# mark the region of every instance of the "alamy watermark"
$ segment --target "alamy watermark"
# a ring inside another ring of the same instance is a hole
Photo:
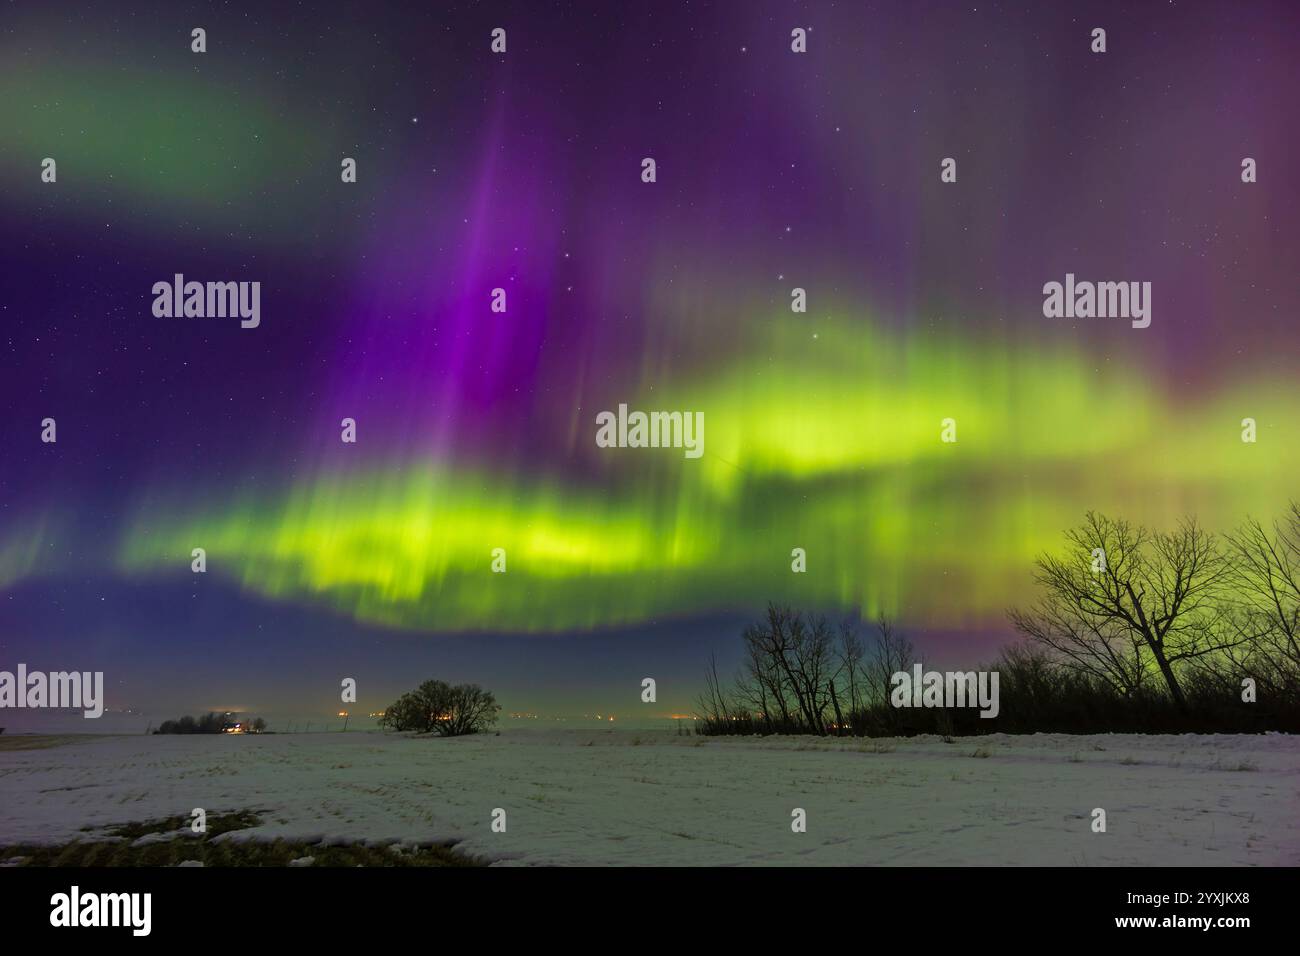
[[[995,671],[944,672],[932,671],[924,672],[922,664],[916,663],[911,673],[905,671],[895,672],[891,677],[891,705],[897,708],[979,707],[981,718],[995,718],[1000,711],[999,696],[999,673]]]
[[[103,672],[52,672],[28,671],[25,664],[19,663],[16,672],[0,671],[0,708],[23,708],[82,709],[86,719],[99,718],[103,713]]]
[[[596,445],[602,448],[684,448],[685,458],[700,458],[704,451],[704,413],[700,412],[628,411],[627,404],[619,404],[617,412],[601,411],[596,415]]]
[[[50,926],[58,928],[97,927],[130,927],[134,936],[141,937],[151,935],[151,892],[118,893],[82,893],[77,885],[72,885],[68,893],[56,893],[51,898]]]
[[[183,317],[211,318],[240,317],[242,329],[257,328],[260,323],[260,281],[194,282],[186,282],[183,275],[177,273],[172,282],[160,281],[153,284],[152,292],[155,297],[152,309],[153,315],[160,318]]]
[[[1074,273],[1067,273],[1063,284],[1054,280],[1043,285],[1044,300],[1043,315],[1048,318],[1129,318],[1133,328],[1145,329],[1151,325],[1151,282],[1092,282],[1088,281],[1076,282]]]

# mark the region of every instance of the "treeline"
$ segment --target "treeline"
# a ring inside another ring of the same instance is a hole
[[[1009,610],[1010,622],[1023,638],[980,669],[999,674],[998,716],[983,718],[975,707],[894,707],[890,701],[893,674],[910,671],[918,661],[914,646],[883,618],[865,638],[859,621],[838,622],[773,605],[742,633],[744,654],[738,675],[725,681],[711,660],[697,708],[697,732],[707,734],[840,734],[874,736],[1008,732],[1300,732],[1300,506],[1293,505],[1285,516],[1268,526],[1253,518],[1227,534],[1214,535],[1189,518],[1171,532],[1159,532],[1089,512],[1081,526],[1068,532],[1062,554],[1039,556],[1034,569],[1040,597],[1030,608]]]
[[[229,718],[222,714],[211,712],[197,717],[186,715],[176,720],[165,720],[154,733],[157,734],[219,734],[224,732],[227,727],[233,726]],[[260,717],[248,722],[240,721],[246,725],[246,732],[253,733],[265,732],[266,722]]]

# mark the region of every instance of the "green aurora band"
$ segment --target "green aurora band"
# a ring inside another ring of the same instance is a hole
[[[278,494],[227,491],[141,502],[112,558],[118,571],[132,575],[189,575],[191,548],[206,548],[209,571],[270,599],[322,605],[365,622],[426,631],[546,632],[612,626],[716,610],[751,609],[773,599],[813,607],[899,614],[922,626],[959,627],[989,623],[1032,596],[1031,567],[1035,554],[1059,546],[1061,532],[1092,508],[1165,527],[1188,513],[1223,531],[1251,513],[1268,519],[1294,498],[1300,401],[1287,383],[1251,380],[1192,405],[1167,398],[1149,373],[1111,362],[1102,370],[1080,350],[891,333],[861,321],[818,320],[817,332],[785,315],[758,328],[733,362],[585,408],[575,434],[567,422],[555,442],[583,467],[582,478],[441,460],[429,454],[394,455],[356,467],[324,469]],[[704,412],[704,457],[688,461],[677,449],[596,449],[595,412],[622,401],[634,408]],[[21,540],[0,546],[0,583],[21,577],[39,547]],[[791,549],[807,551],[807,573],[791,573]],[[1258,421],[1258,443],[1242,442],[1241,421]],[[506,549],[507,574],[490,571],[494,548]],[[941,442],[941,420],[956,419],[957,442]]]

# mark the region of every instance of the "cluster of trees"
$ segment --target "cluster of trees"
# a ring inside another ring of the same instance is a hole
[[[487,729],[496,722],[500,707],[491,693],[474,684],[453,685],[439,680],[427,680],[413,691],[402,695],[385,710],[379,721],[380,726],[391,730],[454,736],[477,733]]]
[[[900,734],[917,733],[1174,731],[1223,732],[1300,729],[1300,506],[1292,505],[1286,516],[1268,525],[1252,518],[1224,535],[1214,535],[1189,518],[1171,532],[1159,532],[1090,512],[1080,526],[1068,532],[1063,554],[1040,556],[1035,565],[1040,594],[1034,606],[1009,611],[1011,623],[1024,639],[982,669],[999,672],[1001,708],[997,717],[986,720],[970,709],[900,709],[890,706],[891,676],[917,663],[913,646],[882,618],[872,641],[865,641],[855,620],[832,625],[826,618],[771,605],[764,620],[744,630],[744,658],[735,680],[723,682],[712,659],[697,708],[698,730],[704,733]]]
[[[158,734],[219,734],[232,724],[225,715],[210,712],[198,717],[186,715],[176,720],[165,720],[154,733]],[[251,733],[260,733],[265,731],[266,723],[261,717],[245,722],[245,729]]]
[[[913,647],[885,618],[878,621],[876,639],[869,647],[863,639],[857,622],[848,620],[833,624],[823,615],[807,615],[772,603],[763,620],[750,625],[743,631],[744,654],[739,673],[728,686],[718,674],[716,657],[711,657],[697,709],[697,731],[707,733],[795,733],[799,734],[866,733],[877,730],[876,717],[887,716],[890,679],[894,672],[910,668],[915,658]]]
[[[1300,506],[1293,504],[1286,515],[1269,526],[1253,518],[1225,535],[1214,535],[1189,518],[1171,532],[1158,532],[1093,513],[1068,534],[1065,555],[1040,557],[1036,563],[1036,580],[1042,589],[1040,600],[1028,610],[1013,610],[1010,617],[1017,630],[1049,653],[1062,667],[1112,685],[1124,696],[1139,695],[1154,683],[1181,713],[1192,711],[1189,689],[1219,686],[1240,696],[1244,680],[1254,682],[1258,700],[1295,702],[1300,692]]]

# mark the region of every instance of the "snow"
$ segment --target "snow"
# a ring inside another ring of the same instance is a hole
[[[499,734],[444,740],[372,733],[229,736],[85,736],[48,748],[0,750],[0,845],[86,838],[82,829],[208,812],[254,810],[264,825],[220,835],[219,840],[294,838],[405,844],[455,841],[462,851],[505,864],[734,865],[947,865],[1294,865],[1300,862],[1300,739],[1289,736],[996,735],[955,739],[699,738],[658,731],[509,730]],[[791,832],[793,809],[807,810],[807,833]],[[1106,810],[1107,833],[1092,833],[1092,810]],[[506,833],[491,831],[495,808],[506,810]]]

